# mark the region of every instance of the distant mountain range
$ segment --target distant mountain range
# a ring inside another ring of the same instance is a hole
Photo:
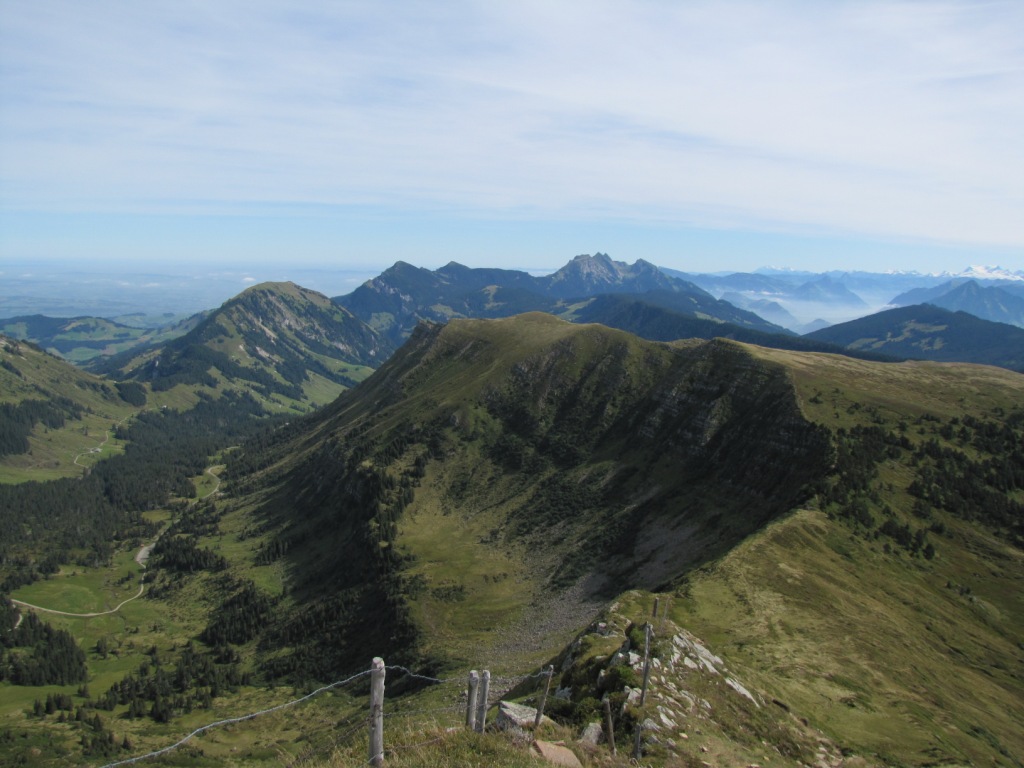
[[[915,289],[895,297],[891,303],[898,307],[927,303],[954,311],[963,311],[985,320],[1009,324],[1024,328],[1024,282],[1005,282],[984,286],[976,280],[959,278],[928,289]]]
[[[399,262],[348,295],[335,297],[334,301],[397,343],[406,338],[421,320],[442,322],[459,317],[505,317],[529,311],[542,311],[558,314],[570,311],[573,303],[596,295],[658,293],[676,309],[706,318],[771,333],[786,331],[750,312],[718,300],[694,284],[668,275],[653,265],[640,260],[631,265],[614,261],[604,254],[580,255],[552,274],[539,277],[515,270],[475,269],[452,263],[433,271]]]
[[[753,273],[715,274],[691,274],[669,270],[665,272],[693,282],[713,294],[759,314],[796,332],[806,333],[827,322],[844,322],[888,307],[930,302],[961,284],[973,280],[983,282],[987,288],[998,288],[1018,296],[1024,295],[1024,271],[1014,272],[997,267],[980,267],[974,266],[955,274],[839,272],[815,273],[785,270],[759,270]],[[946,306],[967,311],[987,319],[1018,324],[1007,316],[986,313],[980,305]]]
[[[780,299],[802,302],[830,302],[865,309],[868,305],[864,300],[845,285],[842,279],[826,274],[796,283],[784,279],[755,274],[737,273],[722,277],[711,275],[689,275],[691,281],[707,290],[720,293],[730,291],[744,295],[776,296]]]
[[[972,332],[987,334],[970,345],[948,346],[940,354],[925,344],[861,343],[854,339],[834,348],[824,329],[842,317],[846,323],[874,316],[868,323],[878,334],[891,315],[873,316],[872,310],[926,303],[996,322],[1024,327],[1024,276],[995,268],[971,268],[958,277],[896,273],[832,272],[821,274],[775,270],[721,275],[689,274],[662,269],[641,259],[629,265],[599,253],[577,256],[557,271],[542,277],[518,270],[467,267],[453,262],[433,271],[400,261],[347,294],[330,298],[293,284],[269,283],[247,290],[221,307],[162,328],[142,328],[94,317],[59,319],[31,315],[0,321],[0,332],[36,343],[94,371],[156,381],[223,386],[225,380],[247,381],[264,394],[277,393],[293,406],[310,397],[319,404],[366,375],[404,342],[421,321],[446,322],[454,318],[500,318],[537,310],[578,322],[599,322],[653,339],[725,337],[777,348],[844,351],[849,354],[950,359],[1016,366],[1016,353],[1000,346],[1014,343],[1002,329],[976,325]],[[266,336],[264,319],[289,304],[285,335],[290,341]],[[887,337],[901,338],[902,328],[888,328]],[[300,330],[299,319],[315,330],[310,336]],[[301,371],[305,359],[314,361],[306,372]],[[249,312],[248,319],[230,315]]]
[[[1013,271],[997,266],[993,266],[973,265],[958,273],[943,273],[939,276],[945,277],[1006,281],[1012,282],[1024,283],[1024,270]]]
[[[805,338],[839,345],[849,350],[869,351],[901,357],[948,362],[972,362],[999,366],[1024,373],[1024,329],[984,320],[962,311],[952,311],[928,304],[892,309],[810,333]]]
[[[782,270],[762,270],[752,273],[710,274],[693,274],[665,270],[669,273],[694,282],[715,295],[754,310],[758,306],[775,313],[773,319],[793,331],[805,332],[809,323],[845,321],[881,309],[897,294],[919,287],[931,287],[943,280],[930,275],[847,272],[814,273]]]

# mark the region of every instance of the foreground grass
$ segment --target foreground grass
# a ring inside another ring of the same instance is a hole
[[[522,766],[537,766],[537,761],[524,749],[503,736],[493,734],[481,735],[464,731],[447,732],[443,731],[410,732],[406,735],[425,741],[385,752],[387,765],[397,768],[429,767],[436,768],[486,768],[490,766],[505,768],[518,768]],[[361,755],[351,750],[339,750],[328,760],[318,764],[324,768],[354,765]]]
[[[964,527],[957,530],[966,546],[944,541],[937,560],[910,562],[907,555],[883,553],[881,545],[853,537],[819,513],[807,509],[777,523],[711,567],[693,576],[673,604],[673,618],[704,638],[750,680],[849,748],[889,764],[1019,764],[1024,748],[1019,727],[1024,711],[1019,695],[1019,651],[1014,640],[1022,637],[1020,584],[1024,576],[1024,559],[1019,552]],[[970,599],[948,586],[967,575],[974,591]]]

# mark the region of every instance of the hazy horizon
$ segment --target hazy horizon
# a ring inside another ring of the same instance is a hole
[[[0,318],[40,314],[56,317],[88,315],[112,318],[129,315],[181,317],[216,308],[253,285],[266,282],[293,282],[331,297],[346,295],[390,267],[351,269],[346,266],[257,264],[244,268],[234,265],[198,265],[187,263],[157,263],[144,270],[129,262],[118,265],[108,262],[97,265],[80,265],[73,260],[42,262],[7,262],[0,267]],[[804,323],[817,319],[839,322],[883,309],[891,298],[903,290],[894,285],[887,291],[883,283],[870,290],[859,288],[859,295],[867,303],[863,309],[840,304],[783,302]],[[518,268],[536,275],[548,274],[572,259],[571,255],[555,267]],[[927,284],[937,276],[918,273],[889,271],[890,275],[920,275],[922,280],[914,282],[915,286]],[[1024,279],[1023,270],[1016,279]],[[806,272],[815,276],[823,272]],[[769,266],[761,271],[772,272]]]

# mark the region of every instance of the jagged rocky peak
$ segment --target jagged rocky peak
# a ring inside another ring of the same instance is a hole
[[[632,265],[612,260],[607,254],[597,253],[591,256],[587,254],[579,255],[548,278],[548,290],[559,295],[591,295],[598,292],[643,291],[662,289],[673,290],[673,280],[647,261],[639,260]]]
[[[577,255],[558,272],[568,275],[588,276],[609,281],[616,281],[635,276],[639,272],[645,271],[643,267],[653,267],[641,259],[632,265],[622,262],[613,261],[607,254],[598,252],[592,256],[587,254]]]

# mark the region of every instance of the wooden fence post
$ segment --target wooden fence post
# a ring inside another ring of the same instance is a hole
[[[614,757],[617,754],[610,700],[607,695],[603,699],[606,727],[606,733],[611,753]]]
[[[480,677],[476,669],[469,672],[468,689],[468,699],[466,719],[466,727],[471,730],[475,730],[477,714],[478,688]]]
[[[489,669],[482,672],[478,694],[476,725],[476,732],[483,733],[485,728],[488,706],[490,675]]]
[[[549,665],[547,677],[544,692],[541,698],[536,714],[534,724],[534,729],[538,728],[541,722],[553,676],[554,669],[553,665]]]
[[[648,622],[645,627],[644,669],[642,686],[639,704],[640,708],[644,706],[649,682],[651,669],[650,652],[651,639],[653,632],[651,625]]]
[[[647,622],[645,630],[644,672],[639,705],[640,710],[645,706],[646,695],[649,683],[651,667],[650,656],[650,651],[651,639],[653,632],[651,625]],[[633,756],[636,759],[641,759],[642,752],[643,712],[641,711],[637,724]]]
[[[370,765],[377,767],[384,765],[383,734],[383,703],[386,671],[383,659],[379,657],[375,657],[372,662],[371,671],[369,761]]]

